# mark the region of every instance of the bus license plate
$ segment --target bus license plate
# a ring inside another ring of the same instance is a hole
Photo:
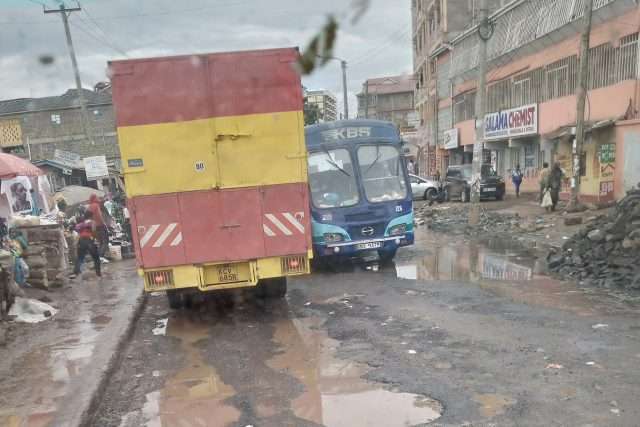
[[[236,266],[227,264],[228,265],[221,265],[217,267],[218,271],[218,277],[219,283],[223,283],[238,282],[238,272]]]
[[[358,250],[371,249],[376,249],[381,247],[382,246],[382,242],[370,242],[366,243],[358,244],[357,247]]]

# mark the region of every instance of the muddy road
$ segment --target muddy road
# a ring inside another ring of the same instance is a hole
[[[99,427],[167,426],[338,426],[477,425],[520,426],[638,426],[640,411],[636,401],[640,391],[640,318],[635,298],[581,288],[550,279],[531,255],[505,242],[473,243],[438,239],[421,232],[416,246],[399,253],[396,265],[385,266],[369,263],[347,266],[336,272],[322,272],[290,281],[286,301],[258,301],[249,294],[212,298],[191,310],[169,311],[164,295],[151,296],[92,423]]]

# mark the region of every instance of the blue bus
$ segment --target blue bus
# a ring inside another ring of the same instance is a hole
[[[374,120],[344,120],[305,127],[305,135],[308,154],[308,168],[311,204],[314,256],[322,260],[332,257],[356,257],[366,252],[377,251],[381,261],[386,262],[393,260],[399,247],[410,245],[414,243],[412,196],[404,158],[402,154],[402,142],[397,127],[389,122]]]

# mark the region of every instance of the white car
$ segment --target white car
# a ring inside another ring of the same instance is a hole
[[[436,182],[431,180],[420,177],[415,175],[409,174],[413,198],[414,200],[417,199],[429,200],[429,198],[437,192],[437,187]]]

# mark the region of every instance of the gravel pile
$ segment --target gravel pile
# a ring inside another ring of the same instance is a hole
[[[640,289],[640,189],[635,189],[628,192],[624,198],[617,203],[615,208],[607,215],[602,215],[598,217],[565,242],[561,250],[550,253],[547,259],[549,269],[564,277],[578,279],[582,284],[613,288]]]

